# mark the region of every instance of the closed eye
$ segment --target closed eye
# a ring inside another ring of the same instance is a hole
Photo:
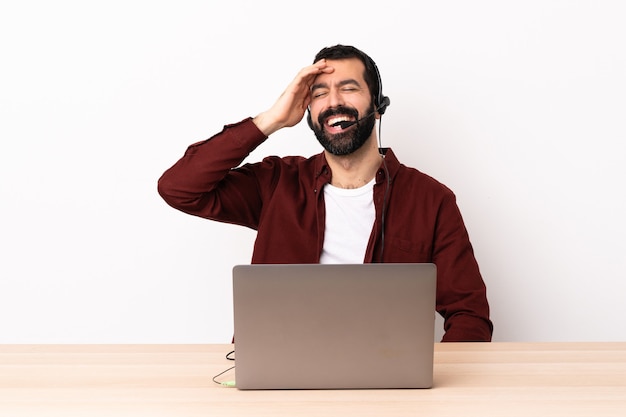
[[[342,81],[337,84],[339,88],[342,93],[353,93],[361,91],[362,89],[361,85],[353,79],[348,79]],[[329,94],[330,88],[325,83],[321,83],[312,86],[310,92],[311,90],[311,98],[316,99],[321,98]]]

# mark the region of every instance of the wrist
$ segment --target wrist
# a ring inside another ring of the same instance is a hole
[[[259,128],[259,130],[265,134],[265,136],[269,136],[273,133],[280,129],[282,126],[269,116],[268,116],[267,112],[262,112],[252,119],[253,123]]]

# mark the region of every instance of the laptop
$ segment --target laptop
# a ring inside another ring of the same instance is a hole
[[[435,315],[436,265],[428,263],[399,264],[268,264],[238,265],[233,268],[233,293],[235,344],[235,386],[239,389],[360,389],[427,388],[432,387]]]

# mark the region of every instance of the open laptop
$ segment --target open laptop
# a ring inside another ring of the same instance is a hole
[[[364,264],[338,265],[316,264],[270,264],[238,265],[233,268],[234,321],[235,339],[235,386],[240,389],[353,389],[388,388],[428,388],[432,387],[435,313],[436,269],[434,264],[406,264]]]

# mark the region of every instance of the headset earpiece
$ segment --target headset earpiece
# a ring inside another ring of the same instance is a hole
[[[389,97],[383,95],[382,84],[382,80],[378,68],[376,64],[369,56],[365,55],[368,60],[375,71],[378,87],[377,95],[375,98],[376,111],[381,115],[385,114],[386,108],[390,105],[390,101]]]
[[[390,100],[389,97],[385,96],[383,96],[381,101],[379,105],[378,103],[377,110],[377,112],[381,115],[385,113],[387,106],[391,105],[390,104]]]

